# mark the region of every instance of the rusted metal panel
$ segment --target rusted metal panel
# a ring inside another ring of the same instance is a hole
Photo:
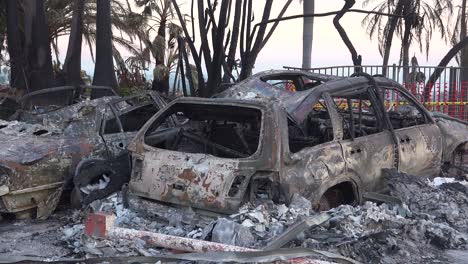
[[[297,153],[292,154],[291,159],[285,166],[280,180],[281,184],[287,195],[288,200],[296,193],[308,198],[315,204],[320,200],[320,195],[324,193],[326,189],[341,181],[350,180],[346,178],[346,164],[343,157],[342,148],[338,141],[334,141],[310,148],[306,148]]]
[[[138,195],[167,202],[185,205],[190,205],[199,208],[210,208],[217,210],[228,207],[228,203],[225,199],[228,195],[230,186],[234,180],[235,173],[239,171],[239,161],[233,160],[224,160],[203,154],[195,154],[181,153],[164,150],[158,150],[145,153],[145,157],[142,166],[143,170],[139,176],[134,175],[130,183],[131,191]]]

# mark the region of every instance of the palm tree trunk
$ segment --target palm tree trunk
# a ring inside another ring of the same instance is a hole
[[[83,23],[84,4],[84,0],[75,0],[73,4],[73,11],[71,29],[66,57],[63,67],[66,77],[66,83],[70,85],[79,85],[82,83],[81,74],[81,49],[82,45]]]
[[[411,35],[410,37],[411,31],[411,21],[408,20],[410,19],[405,19],[405,28],[404,35],[402,41],[402,55],[403,75],[403,81],[408,84],[409,66],[409,50],[411,43]]]
[[[166,19],[163,15],[161,18],[159,27],[157,35],[158,42],[160,41],[164,44],[164,48],[160,49],[162,50],[157,50],[157,54],[155,54],[156,67],[159,69],[165,69],[165,55],[166,33],[166,23],[167,23]],[[164,94],[168,94],[169,92],[169,74],[162,74],[157,78],[162,78],[160,79],[156,79],[156,76],[153,81],[158,91]]]
[[[396,17],[392,17],[391,19],[390,17],[390,25],[388,30],[386,33],[385,43],[384,46],[383,67],[383,76],[387,76],[388,65],[391,48],[393,40],[393,38],[397,25],[400,18]],[[399,0],[396,6],[394,13],[395,15],[399,15],[401,14],[403,10],[404,0]]]
[[[465,90],[468,85],[468,46],[464,46],[461,51],[461,55],[460,66],[462,67],[461,72],[461,81],[465,88]],[[463,0],[462,3],[462,9],[460,21],[461,25],[460,26],[460,41],[467,37],[467,21],[466,12],[467,4],[467,0]],[[463,101],[468,101],[468,93],[466,90],[465,92],[465,98],[463,98]]]
[[[53,81],[52,58],[49,37],[47,22],[46,20],[44,6],[44,0],[38,0],[36,1],[24,1],[25,35],[25,50],[28,62],[29,70],[29,86],[31,91],[39,90],[53,86]]]
[[[23,72],[25,63],[24,60],[23,51],[21,42],[21,32],[19,27],[18,16],[18,9],[17,0],[6,0],[7,10],[7,39],[8,49],[10,60],[11,69],[10,80],[10,86],[16,89],[21,92],[27,88]]]
[[[306,69],[307,68],[311,68],[311,59],[313,39],[313,31],[314,17],[304,17],[303,22],[303,45],[302,64],[302,68]],[[304,0],[303,7],[303,14],[313,14],[315,11],[315,0]]]
[[[117,82],[114,70],[113,59],[112,38],[111,7],[110,0],[97,0],[96,37],[96,60],[93,81],[93,85],[110,86],[108,87],[117,88]],[[94,94],[95,97],[100,95]]]

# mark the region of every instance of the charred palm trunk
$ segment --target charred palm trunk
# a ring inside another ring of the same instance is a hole
[[[241,0],[237,0],[236,2],[235,0],[235,7],[233,24],[233,28],[232,35],[228,52],[227,57],[227,63],[226,61],[227,66],[226,69],[227,73],[224,75],[223,80],[224,83],[228,83],[230,80],[230,75],[236,64],[236,62],[235,58],[239,39],[240,27],[241,16],[242,8],[242,2]]]
[[[44,0],[37,0],[35,1],[24,1],[25,37],[25,51],[27,56],[27,60],[29,68],[29,86],[31,91],[39,90],[53,86],[53,77],[52,60],[48,28],[44,8]]]
[[[222,80],[221,72],[222,66],[225,58],[224,47],[223,49],[224,42],[225,30],[227,21],[229,2],[229,0],[222,0],[221,4],[218,23],[217,28],[213,26],[213,33],[215,37],[213,43],[213,54],[211,66],[208,70],[209,72],[209,76],[207,85],[207,89],[210,95],[211,95],[217,92]]]
[[[63,68],[66,76],[66,84],[73,85],[79,85],[82,83],[81,74],[81,50],[82,44],[83,22],[84,0],[75,0],[73,3],[73,13],[71,29],[66,57]]]
[[[27,88],[25,80],[25,76],[23,71],[25,64],[25,60],[22,46],[21,36],[18,18],[18,9],[17,0],[6,0],[7,14],[7,42],[11,68],[10,81],[10,86],[17,89],[21,94]]]
[[[253,36],[249,36],[251,31],[250,29],[252,16],[252,6],[250,1],[248,6],[247,13],[247,27],[246,46],[246,50],[242,57],[242,62],[241,60],[242,67],[240,75],[240,79],[243,80],[247,78],[252,75],[253,69],[257,58],[259,53],[263,47],[264,39],[267,27],[267,24],[263,24],[259,27],[256,39],[254,41]],[[273,1],[271,0],[266,0],[265,2],[263,14],[261,22],[266,21],[269,19],[272,7]]]
[[[96,60],[93,81],[93,85],[108,86],[113,88],[117,88],[117,82],[114,70],[113,59],[112,34],[111,13],[111,7],[110,0],[97,0],[96,36]],[[99,96],[101,95],[95,94],[93,96]]]
[[[343,7],[338,14],[334,17],[333,22],[333,23],[339,34],[344,43],[347,47],[351,55],[352,60],[355,67],[355,72],[357,73],[362,71],[361,65],[362,61],[362,57],[358,54],[353,44],[349,38],[345,30],[341,25],[340,23],[340,19],[345,15],[347,11],[353,7],[355,3],[355,0],[345,0],[345,3]]]

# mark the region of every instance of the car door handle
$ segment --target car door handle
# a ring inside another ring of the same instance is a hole
[[[408,143],[412,140],[408,137],[404,138],[400,138],[400,143],[404,144],[402,143]]]
[[[350,151],[350,153],[351,155],[358,154],[362,152],[361,148],[356,148],[358,149],[354,149]]]

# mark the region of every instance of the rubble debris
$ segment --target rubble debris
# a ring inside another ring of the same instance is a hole
[[[255,240],[248,227],[244,226],[244,224],[239,224],[225,218],[219,218],[216,222],[211,232],[211,241],[229,245],[233,245],[243,247],[249,247],[253,245]]]
[[[416,177],[397,172],[388,174],[390,182],[388,195],[400,199],[402,203],[382,203],[378,205],[369,201],[360,206],[343,205],[323,214],[331,216],[329,220],[312,228],[306,228],[301,236],[296,236],[283,246],[279,252],[295,251],[297,247],[318,251],[324,251],[365,263],[412,263],[445,262],[454,257],[449,255],[447,250],[468,250],[468,240],[465,219],[468,219],[466,187],[456,181],[436,187],[426,177]],[[100,201],[100,205],[95,205],[95,209],[116,213],[116,224],[125,228],[168,234],[208,241],[212,241],[212,236],[207,235],[207,230],[212,231],[216,221],[196,212],[186,219],[182,218],[176,221],[170,218],[176,218],[191,210],[163,205],[148,201],[141,207],[152,205],[152,211],[143,214],[123,207],[120,193]],[[224,218],[230,222],[237,223],[236,227],[249,230],[255,241],[250,248],[259,250],[288,232],[294,225],[309,218],[313,219],[322,215],[311,211],[307,215],[302,211],[283,204],[276,204],[268,200],[259,200],[255,203],[247,203],[236,213]],[[78,256],[85,254],[91,257],[101,253],[101,257],[118,255],[123,257],[147,255],[156,256],[169,253],[166,249],[155,247],[141,239],[135,241],[123,239],[115,240],[84,238],[81,223],[76,222],[77,227],[64,232],[61,237]],[[442,209],[451,203],[458,213],[458,217],[450,216],[447,211]],[[321,258],[317,255],[313,258],[341,262],[337,259]],[[254,227],[261,224],[265,230]]]
[[[320,214],[314,216],[308,217],[298,222],[282,233],[278,236],[273,239],[264,249],[268,250],[272,250],[280,248],[292,240],[296,238],[300,233],[313,227],[318,226],[324,223],[330,219],[330,216],[327,214]]]

